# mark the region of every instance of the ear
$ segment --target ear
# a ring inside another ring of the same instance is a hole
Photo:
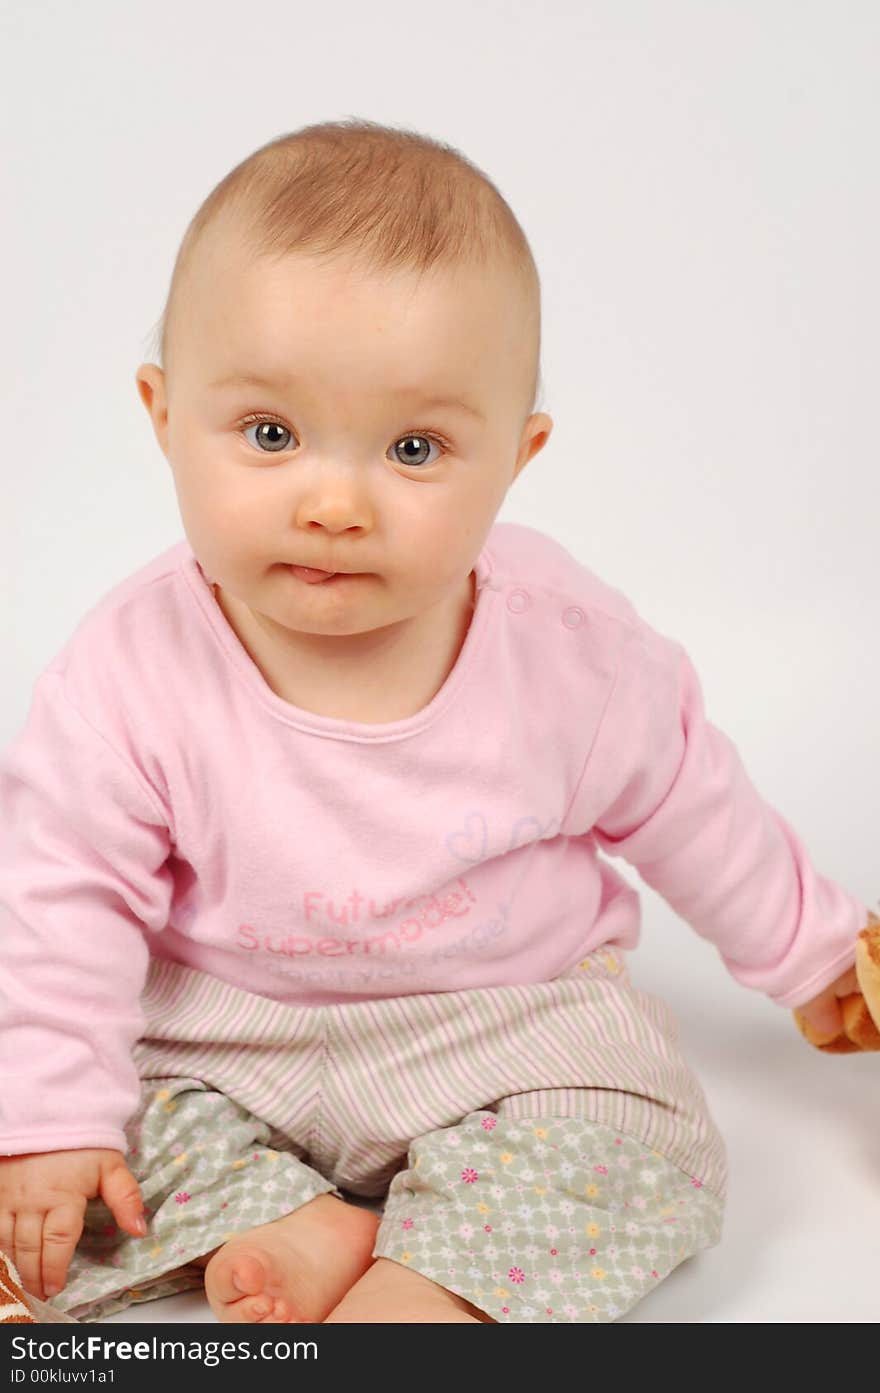
[[[546,413],[535,413],[529,417],[525,424],[521,438],[513,480],[515,480],[528,462],[546,445],[553,428],[553,419]]]
[[[135,379],[138,392],[150,417],[157,440],[164,455],[168,458],[168,417],[165,378],[163,370],[153,363],[144,363],[138,368]]]

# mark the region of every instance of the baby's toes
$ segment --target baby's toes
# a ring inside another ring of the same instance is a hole
[[[267,1295],[256,1298],[248,1298],[248,1305],[253,1301],[253,1315],[249,1318],[264,1323],[296,1323],[297,1319],[289,1303],[282,1297],[273,1298]]]
[[[244,1298],[233,1307],[235,1314],[228,1317],[231,1319],[252,1322],[271,1323],[274,1318],[274,1302],[271,1297],[263,1296]]]
[[[291,1313],[289,1308],[285,1302],[276,1302],[272,1313],[258,1318],[260,1322],[265,1324],[278,1323],[297,1323],[297,1318]]]
[[[298,1317],[294,1313],[293,1309],[288,1301],[283,1297],[277,1297],[274,1302],[274,1308],[271,1316],[267,1318],[273,1322],[286,1323],[293,1323],[298,1321]]]
[[[226,1253],[221,1250],[206,1266],[205,1277],[206,1294],[216,1314],[224,1320],[245,1322],[263,1318],[273,1311],[273,1298],[264,1293],[268,1276],[264,1262],[252,1255],[232,1252]]]
[[[269,1278],[266,1264],[259,1258],[253,1255],[233,1252],[228,1259],[229,1280],[233,1294],[226,1299],[237,1300],[243,1296],[255,1296],[264,1292]]]

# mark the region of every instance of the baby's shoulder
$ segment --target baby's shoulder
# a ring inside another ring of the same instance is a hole
[[[136,698],[135,694],[166,683],[171,670],[185,657],[186,645],[181,624],[179,599],[179,569],[189,546],[187,540],[175,544],[110,587],[79,619],[70,635],[46,669],[62,677],[65,695],[86,717],[99,721]]]
[[[640,626],[640,618],[634,606],[624,593],[601,578],[559,541],[536,528],[520,523],[495,523],[487,541],[493,565],[492,582],[494,588],[507,592],[509,605],[530,609],[535,602],[558,613],[566,627],[574,629],[588,625],[594,638],[601,631],[616,647],[625,642]]]

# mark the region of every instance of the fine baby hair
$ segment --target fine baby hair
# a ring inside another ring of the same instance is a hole
[[[309,125],[269,141],[237,164],[209,193],[189,223],[178,250],[162,315],[153,334],[153,346],[164,367],[171,363],[175,322],[192,268],[205,237],[216,228],[243,241],[248,257],[280,259],[292,254],[319,257],[322,262],[354,264],[367,275],[403,271],[417,279],[440,267],[470,266],[509,273],[511,290],[523,305],[522,331],[530,346],[531,373],[526,412],[534,411],[541,395],[540,347],[541,339],[540,277],[529,243],[513,211],[488,175],[463,153],[443,141],[406,129],[354,117]]]

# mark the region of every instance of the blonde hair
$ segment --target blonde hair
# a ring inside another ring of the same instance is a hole
[[[369,272],[401,270],[422,274],[436,265],[454,267],[465,264],[509,270],[524,302],[524,330],[533,342],[532,412],[540,392],[541,307],[539,274],[526,237],[513,212],[492,181],[465,156],[446,143],[407,129],[388,127],[362,118],[309,125],[267,142],[239,163],[212,189],[191,220],[179,248],[164,309],[155,334],[161,364],[166,364],[175,306],[205,230],[229,216],[254,258],[306,252],[331,260],[340,257]]]

